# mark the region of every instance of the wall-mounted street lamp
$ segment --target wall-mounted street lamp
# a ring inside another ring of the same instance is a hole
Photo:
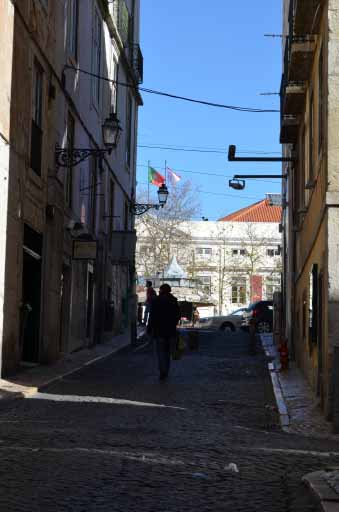
[[[245,187],[246,183],[245,179],[287,179],[287,174],[283,174],[279,175],[275,174],[259,175],[247,175],[240,174],[242,175],[234,175],[232,179],[230,180],[229,181],[229,187],[234,189],[237,190],[243,190]]]
[[[62,148],[58,145],[56,145],[55,153],[56,165],[59,167],[72,167],[77,165],[91,156],[95,156],[97,158],[103,158],[106,153],[110,154],[113,148],[117,147],[122,129],[119,121],[115,113],[111,113],[109,117],[104,122],[102,126],[102,134],[105,147],[104,149],[83,148]]]
[[[234,179],[229,180],[229,187],[234,189],[237,190],[243,190],[245,187],[245,180],[239,180],[238,178],[234,177],[232,178]]]
[[[234,145],[229,145],[228,157],[228,161],[241,162],[294,162],[296,158],[292,157],[237,157],[235,156],[236,152],[236,146]]]
[[[166,184],[162,184],[159,188],[157,194],[158,194],[158,198],[159,204],[141,203],[131,203],[131,212],[135,215],[141,215],[145,213],[151,209],[154,209],[159,210],[159,209],[164,207],[167,201],[169,193]]]

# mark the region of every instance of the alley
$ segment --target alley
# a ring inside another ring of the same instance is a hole
[[[31,398],[1,405],[0,414],[1,487],[0,510],[8,512],[63,511],[136,511],[140,512],[223,511],[304,512],[317,510],[301,478],[304,474],[339,462],[339,442],[285,434],[279,429],[265,357],[260,348],[255,356],[248,355],[248,335],[206,333],[200,337],[199,351],[187,353],[181,361],[173,362],[172,372],[168,381],[158,382],[152,346],[127,349],[75,373]]]

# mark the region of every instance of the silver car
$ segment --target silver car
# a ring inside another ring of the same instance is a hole
[[[201,318],[198,323],[197,327],[203,329],[219,330],[224,331],[230,331],[234,332],[238,328],[240,327],[243,320],[243,314],[246,308],[241,308],[234,311],[228,315],[223,315],[211,317]]]

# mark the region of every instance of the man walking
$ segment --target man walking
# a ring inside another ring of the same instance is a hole
[[[171,288],[166,282],[160,286],[159,295],[154,298],[151,304],[148,329],[155,339],[158,358],[159,368],[160,380],[166,379],[169,374],[171,350],[174,346],[176,342],[176,327],[180,318],[180,310],[177,299],[171,293]]]
[[[147,326],[149,317],[150,309],[152,301],[156,296],[156,292],[153,287],[152,285],[152,281],[146,281],[146,295],[145,308],[143,320],[143,324]]]

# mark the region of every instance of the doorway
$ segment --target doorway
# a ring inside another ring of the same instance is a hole
[[[317,325],[318,331],[318,364],[317,387],[317,394],[320,398],[321,406],[323,409],[324,405],[324,400],[323,377],[323,316],[323,273],[320,272],[318,280],[318,312],[317,310],[318,317],[318,321]]]
[[[23,362],[36,363],[39,361],[39,345],[40,325],[41,303],[41,286],[42,264],[42,235],[36,232],[25,224],[24,229],[23,260],[22,289],[21,333],[20,338],[22,351],[21,356]]]
[[[93,267],[89,265],[88,267],[87,290],[87,301],[86,324],[86,338],[89,339],[91,338],[92,328],[93,311],[94,295],[94,286]]]
[[[60,327],[59,348],[59,352],[67,352],[68,343],[69,323],[70,319],[71,299],[71,273],[70,266],[63,264],[60,285]]]

